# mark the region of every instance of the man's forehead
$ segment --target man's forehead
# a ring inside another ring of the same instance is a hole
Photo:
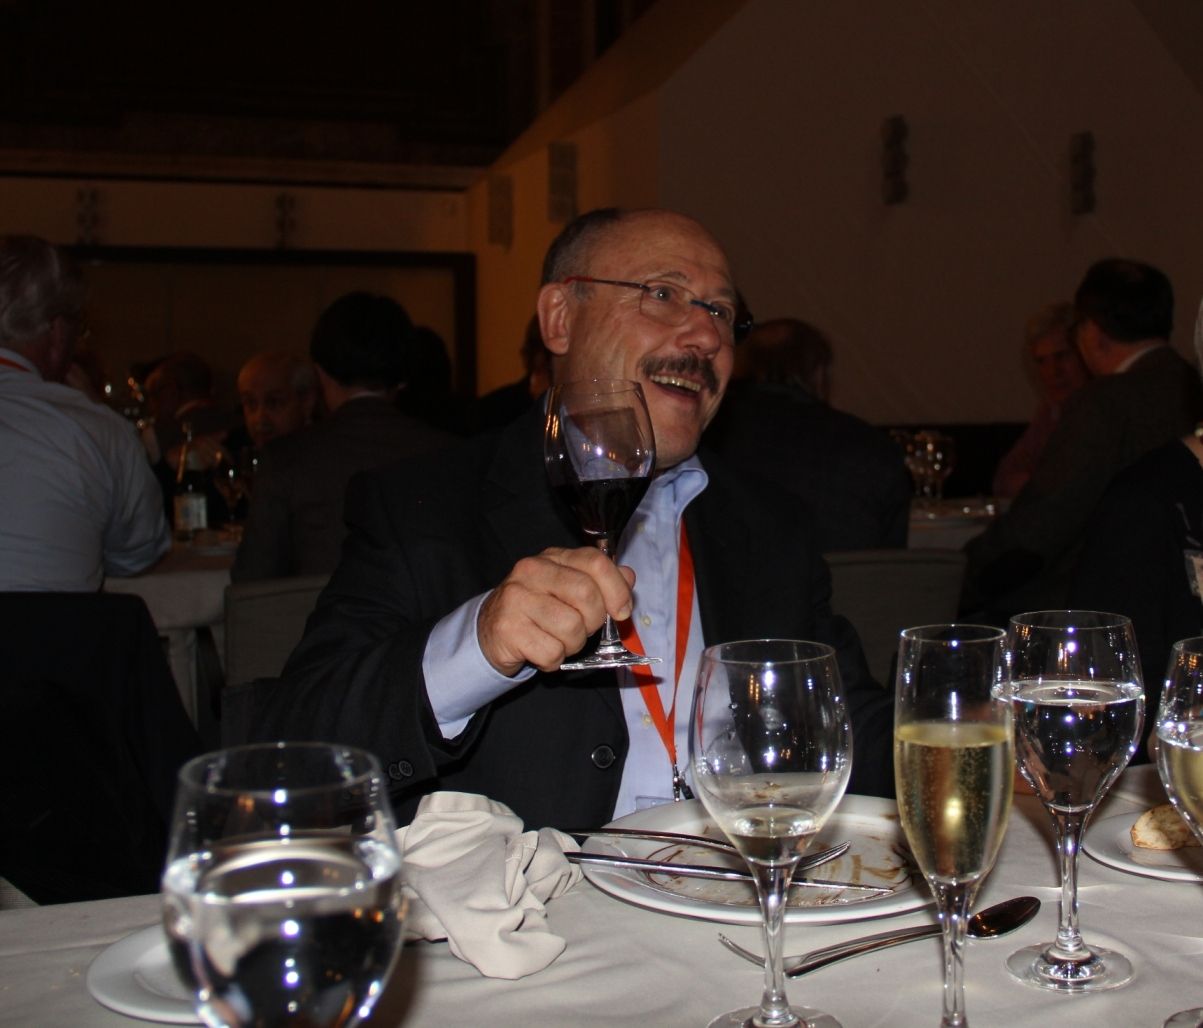
[[[645,280],[659,278],[695,285],[704,279],[717,279],[719,282],[702,282],[711,293],[716,287],[734,295],[733,280],[727,258],[717,241],[697,221],[669,212],[644,212],[630,215],[599,239],[593,257],[596,264],[614,265],[608,273]]]

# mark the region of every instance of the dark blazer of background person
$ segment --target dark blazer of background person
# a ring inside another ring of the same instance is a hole
[[[388,397],[364,396],[344,402],[328,419],[269,443],[263,450],[255,477],[248,520],[231,575],[234,582],[284,576],[325,574],[334,571],[345,532],[342,517],[347,484],[354,474],[409,456],[447,447],[455,438],[398,411]]]
[[[1007,511],[966,547],[968,562],[963,608],[967,611],[984,611],[997,620],[1022,611],[1066,607],[1070,577],[1079,555],[1083,533],[1091,513],[1113,476],[1149,451],[1188,432],[1203,415],[1203,393],[1197,372],[1175,351],[1166,345],[1144,352],[1127,371],[1093,379],[1072,395],[1033,475]]]
[[[804,500],[814,515],[817,544],[822,552],[878,548],[901,548],[907,541],[912,484],[900,447],[885,432],[848,413],[830,407],[801,388],[784,385],[733,382],[705,438],[707,443],[733,464],[777,483]]]
[[[1074,574],[1068,601],[1076,608],[1100,610],[1123,614],[1132,620],[1139,650],[1146,696],[1145,741],[1153,728],[1171,648],[1177,640],[1203,634],[1203,603],[1197,590],[1191,554],[1203,556],[1203,469],[1197,456],[1177,439],[1140,459],[1113,480],[1090,520],[1083,549]],[[1143,745],[1134,759],[1139,762],[1148,756]]]
[[[392,781],[399,817],[406,822],[421,795],[441,788],[480,792],[507,804],[530,825],[594,825],[611,819],[629,740],[614,672],[537,674],[478,713],[459,740],[443,741],[426,697],[421,666],[428,635],[435,622],[463,602],[500,582],[516,560],[552,545],[579,546],[580,536],[550,490],[542,464],[541,414],[534,410],[506,429],[443,454],[408,461],[352,480],[346,506],[350,530],[341,561],[279,683],[256,688],[256,735],[266,739],[323,737],[361,746],[379,755]],[[702,455],[710,483],[684,516],[696,564],[698,602],[707,643],[770,636],[825,640],[837,648],[856,738],[851,790],[892,795],[892,697],[871,680],[853,627],[830,611],[830,577],[807,528],[807,515],[788,494],[728,469],[720,459]],[[687,716],[692,683],[683,681],[678,717]]]

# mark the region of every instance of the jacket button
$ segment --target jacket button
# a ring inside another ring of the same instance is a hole
[[[606,769],[613,765],[616,759],[616,755],[612,747],[606,744],[598,745],[592,752],[591,757],[592,763],[599,769]]]
[[[399,761],[390,763],[387,768],[387,772],[390,778],[395,781],[404,779],[413,776],[414,772],[412,763],[407,760],[401,760]]]

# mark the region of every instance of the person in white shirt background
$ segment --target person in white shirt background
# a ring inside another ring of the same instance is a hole
[[[84,285],[79,270],[64,253],[44,240],[28,236],[0,236],[0,591],[89,591],[99,589],[106,575],[134,575],[156,562],[170,547],[170,535],[158,486],[132,423],[63,382],[82,334]]]

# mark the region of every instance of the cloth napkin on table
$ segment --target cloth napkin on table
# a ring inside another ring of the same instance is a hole
[[[404,863],[405,893],[410,901],[405,930],[407,939],[448,940],[451,952],[491,978],[517,979],[545,968],[563,951],[566,942],[548,929],[544,904],[566,891],[582,877],[579,866],[568,863],[563,851],[580,848],[570,837],[550,827],[526,832],[521,820],[506,806],[480,795],[443,791],[423,797],[412,823],[396,832]]]

